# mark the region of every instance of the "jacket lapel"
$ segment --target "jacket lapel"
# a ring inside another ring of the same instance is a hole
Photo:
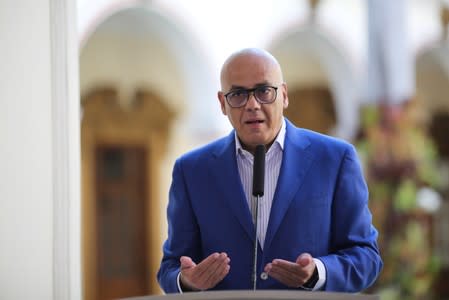
[[[234,134],[233,130],[227,138],[225,138],[223,147],[219,150],[214,152],[210,162],[211,170],[214,181],[218,188],[218,197],[225,201],[251,240],[254,240],[255,231],[250,212],[248,206],[238,170],[236,159]]]
[[[268,250],[282,220],[292,201],[295,195],[302,184],[304,177],[307,173],[314,157],[312,152],[306,150],[310,143],[307,137],[302,134],[298,134],[299,130],[292,125],[288,120],[286,120],[287,126],[282,163],[276,189],[273,200],[267,231],[264,248]]]

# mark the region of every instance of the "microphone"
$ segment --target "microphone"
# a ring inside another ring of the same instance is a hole
[[[258,239],[257,235],[258,227],[258,216],[259,198],[264,195],[264,188],[265,166],[265,145],[257,145],[255,150],[253,164],[253,189],[252,194],[255,199],[255,205],[253,213],[255,219],[254,223],[255,227],[254,250],[253,263],[253,272],[252,276],[253,290],[256,290],[257,282],[257,261]]]
[[[253,188],[252,195],[255,197],[260,196],[258,197],[262,197],[264,194],[264,184],[265,162],[265,146],[263,145],[257,145],[255,151],[254,157],[253,172]]]

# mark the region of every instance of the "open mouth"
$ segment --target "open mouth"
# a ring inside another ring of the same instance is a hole
[[[248,124],[259,124],[265,122],[262,120],[249,120],[244,123]]]

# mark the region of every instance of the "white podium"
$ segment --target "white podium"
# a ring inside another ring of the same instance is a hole
[[[171,294],[152,296],[146,296],[127,298],[121,300],[197,300],[207,299],[218,300],[245,300],[249,299],[292,300],[292,299],[299,300],[379,300],[379,296],[375,295],[341,293],[319,292],[296,291],[286,290],[258,290],[256,291],[248,290],[234,291],[217,291],[195,292],[191,292],[180,294]]]

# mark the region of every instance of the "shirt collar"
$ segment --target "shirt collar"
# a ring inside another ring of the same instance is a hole
[[[284,148],[284,144],[286,131],[286,123],[284,118],[283,117],[281,128],[275,140],[272,145],[277,144],[279,145],[281,150],[285,149]],[[242,152],[246,151],[241,145],[240,141],[237,135],[237,133],[235,130],[235,134],[234,136],[235,140],[236,152],[237,155]],[[272,147],[269,148],[272,149]]]

